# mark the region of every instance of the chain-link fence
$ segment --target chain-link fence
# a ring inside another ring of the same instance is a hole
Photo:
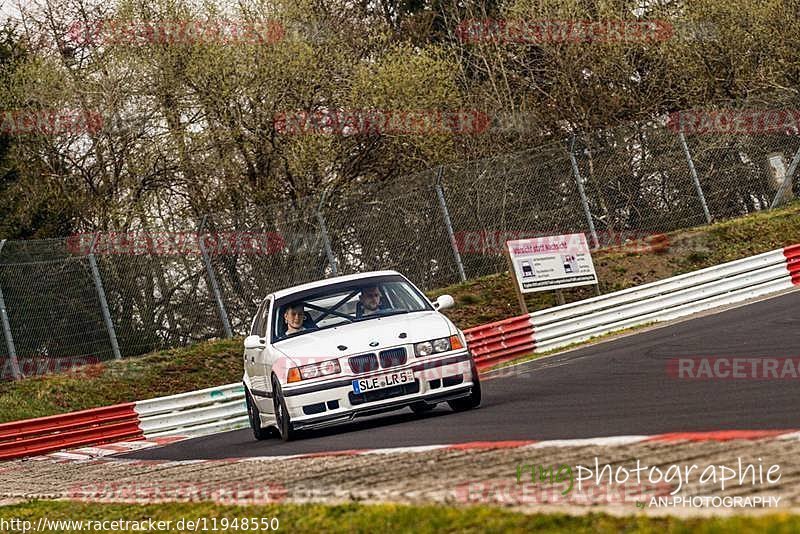
[[[505,270],[503,242],[518,237],[584,232],[595,247],[608,244],[609,236],[659,233],[763,210],[800,194],[800,181],[791,179],[800,157],[800,138],[797,131],[743,135],[683,135],[662,124],[636,125],[575,137],[526,152],[432,169],[393,183],[354,187],[338,195],[232,213],[214,214],[182,224],[178,230],[163,228],[163,221],[147,221],[145,233],[112,235],[90,234],[61,239],[1,242],[0,249],[0,317],[3,326],[0,359],[3,379],[36,374],[246,332],[258,301],[271,291],[328,276],[388,268],[400,271],[426,290]]]

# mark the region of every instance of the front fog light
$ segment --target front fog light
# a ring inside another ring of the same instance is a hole
[[[431,342],[426,341],[426,342],[419,343],[414,346],[415,352],[417,356],[425,356],[429,355],[433,353],[433,346]]]

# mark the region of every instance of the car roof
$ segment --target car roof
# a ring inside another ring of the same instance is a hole
[[[266,298],[272,297],[276,299],[280,299],[286,296],[296,293],[312,289],[324,287],[329,285],[343,282],[347,282],[379,276],[400,275],[399,272],[392,270],[381,270],[333,277],[283,289],[275,292]]]

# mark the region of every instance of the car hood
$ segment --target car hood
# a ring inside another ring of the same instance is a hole
[[[384,317],[357,322],[303,334],[297,337],[277,342],[274,347],[292,359],[300,359],[322,357],[339,357],[443,337],[456,334],[448,319],[438,312],[430,311]],[[337,349],[339,345],[347,346],[346,350]],[[406,333],[406,338],[400,338],[400,333]],[[369,344],[378,341],[377,347]]]

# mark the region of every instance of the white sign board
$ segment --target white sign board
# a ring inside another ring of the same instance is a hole
[[[588,244],[584,233],[507,241],[506,245],[521,293],[526,293],[594,284],[598,283]]]

